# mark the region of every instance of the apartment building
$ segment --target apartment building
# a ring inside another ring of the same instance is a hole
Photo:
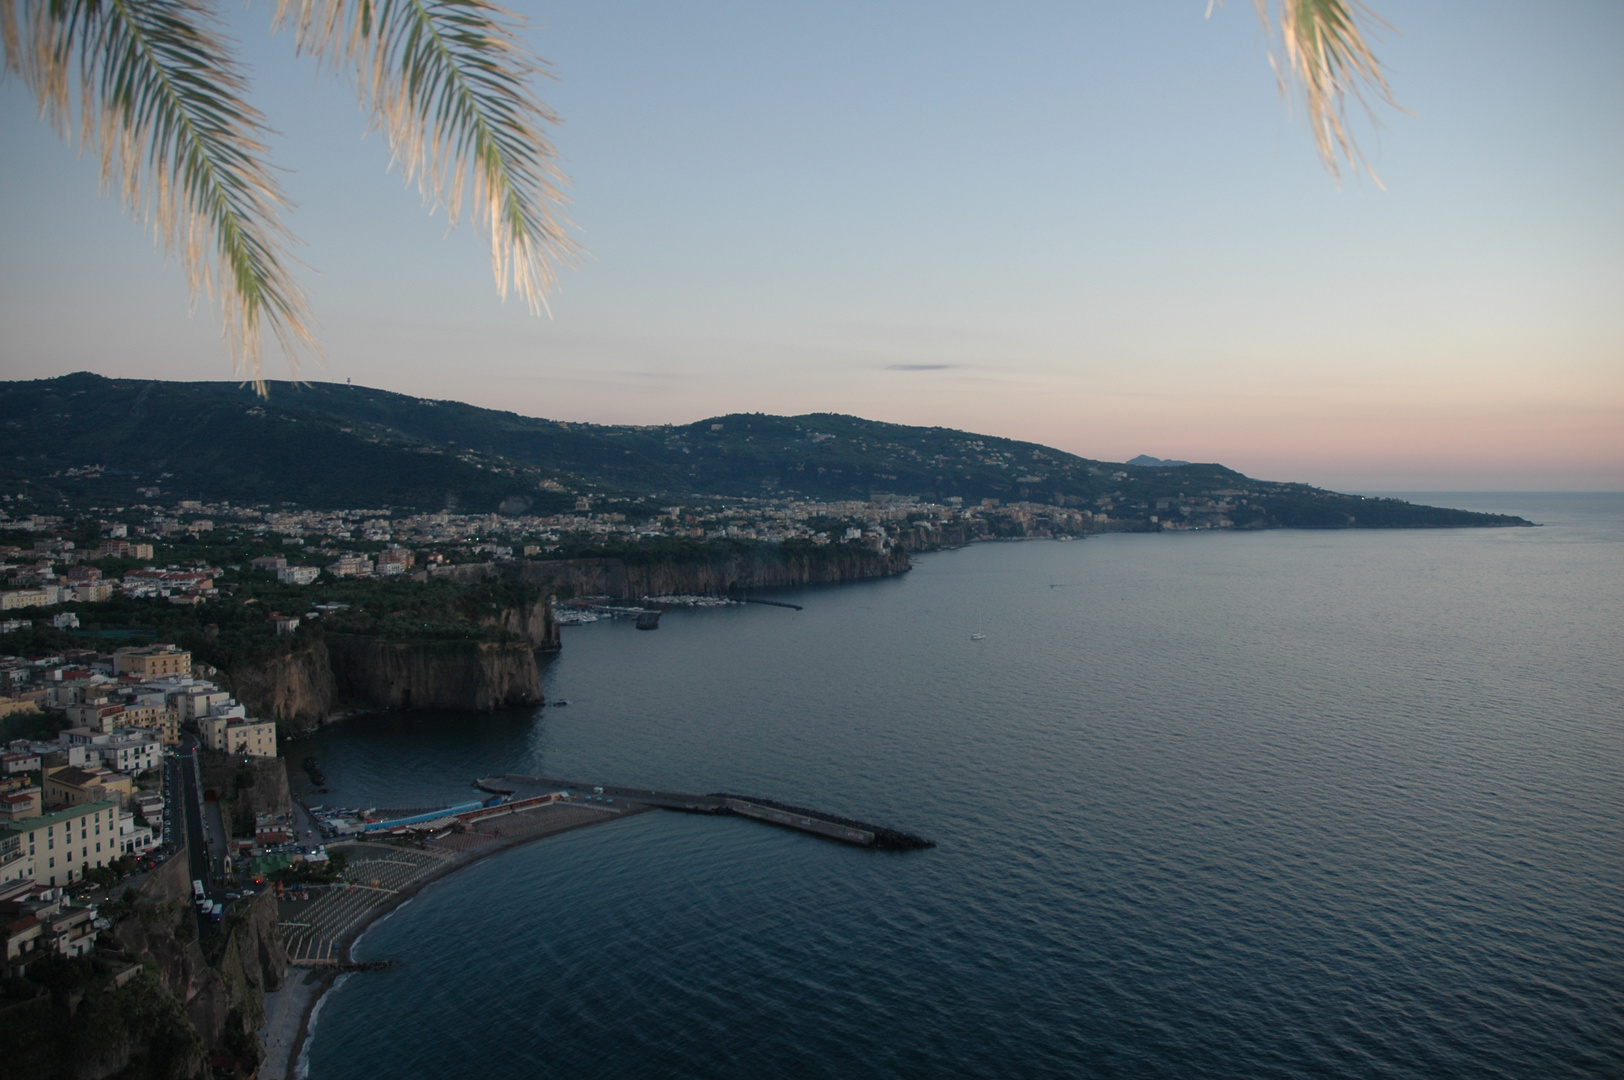
[[[45,805],[51,807],[90,805],[106,802],[120,806],[132,796],[134,788],[131,777],[105,769],[74,766],[67,766],[48,771],[43,782]]]
[[[254,720],[237,716],[213,715],[202,719],[198,723],[200,738],[206,748],[230,754],[264,757],[277,757],[275,723],[270,720]]]
[[[192,657],[190,651],[182,650],[173,645],[154,645],[142,647],[129,647],[116,650],[114,654],[114,675],[134,674],[144,680],[176,675],[190,675],[192,668]]]

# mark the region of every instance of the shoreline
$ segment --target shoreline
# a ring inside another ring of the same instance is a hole
[[[286,1044],[285,1057],[276,1063],[269,1047],[262,1065],[263,1080],[293,1080],[298,1062],[305,1056],[314,1018],[325,1000],[345,976],[354,972],[345,971],[342,964],[291,964],[281,989],[266,995],[266,1021],[259,1030],[264,1044],[264,1035],[276,1022],[286,1023],[286,1007],[296,1004],[299,1008],[299,1022],[295,1036]],[[572,821],[521,836],[496,838],[493,843],[471,851],[459,852],[441,866],[396,892],[387,903],[374,908],[337,940],[338,953],[353,963],[353,949],[367,930],[415,898],[421,890],[483,860],[527,844],[591,826],[611,823],[656,809],[652,806],[629,804],[625,809],[606,814],[602,818]],[[296,981],[294,971],[307,973]]]

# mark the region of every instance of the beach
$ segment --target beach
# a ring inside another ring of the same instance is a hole
[[[281,1080],[299,1075],[302,1050],[323,999],[344,975],[356,969],[351,950],[367,928],[405,904],[424,887],[460,869],[521,844],[588,826],[616,821],[654,809],[649,805],[631,804],[615,807],[557,803],[520,810],[476,823],[463,832],[449,834],[414,845],[367,841],[329,845],[329,853],[343,853],[349,861],[338,888],[329,888],[313,901],[283,901],[278,905],[292,962],[282,988],[265,995],[265,1021],[258,1033],[266,1054],[259,1073],[264,1080]]]

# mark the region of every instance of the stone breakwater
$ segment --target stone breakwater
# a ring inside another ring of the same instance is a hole
[[[935,848],[935,843],[913,834],[840,816],[757,797],[718,793],[708,797],[721,801],[724,807],[715,812],[726,812],[821,835],[881,850],[902,851]]]
[[[484,791],[521,798],[548,791],[570,790],[576,799],[643,808],[652,807],[690,813],[739,816],[857,846],[886,851],[906,851],[933,848],[935,843],[914,834],[821,811],[753,796],[719,793],[702,795],[579,782],[514,774],[506,774],[476,780],[476,786]]]

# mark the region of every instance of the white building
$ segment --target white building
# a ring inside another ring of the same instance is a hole
[[[25,772],[37,771],[42,767],[38,752],[26,751],[5,754],[0,760],[0,770],[7,775]]]
[[[138,855],[151,850],[158,845],[159,839],[150,827],[136,825],[132,817],[123,817],[120,822],[120,833],[119,837],[122,853],[126,855]]]
[[[104,767],[120,772],[134,774],[158,767],[161,761],[161,743],[144,732],[123,729],[106,742],[97,744],[95,748]]]
[[[233,700],[229,694],[211,686],[206,689],[200,688],[191,688],[170,696],[170,704],[177,709],[183,721],[196,720],[208,715],[216,708],[229,704]]]

